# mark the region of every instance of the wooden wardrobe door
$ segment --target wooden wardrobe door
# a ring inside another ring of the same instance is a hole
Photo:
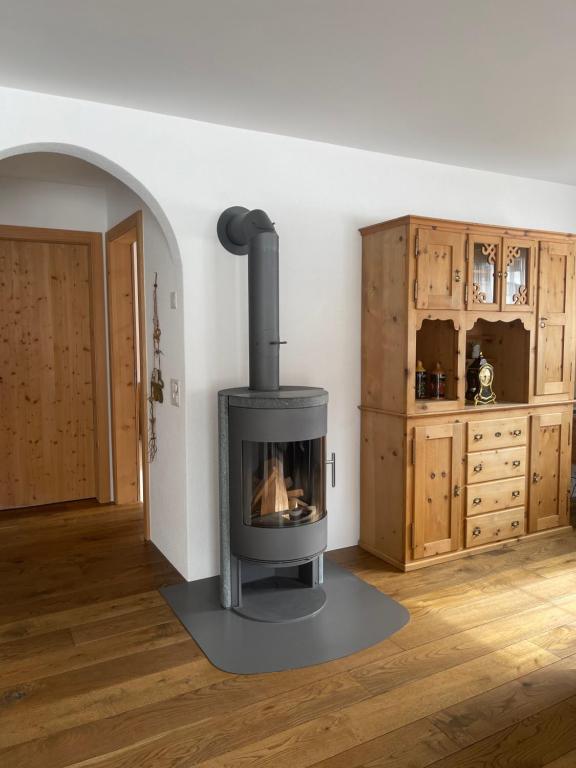
[[[465,234],[435,229],[419,229],[417,235],[416,262],[416,281],[415,302],[417,308],[432,309],[462,309],[464,304],[464,295],[465,275],[464,271],[465,251]]]
[[[91,317],[90,302],[90,269],[87,246],[3,239],[0,245],[0,508],[40,505],[97,496],[96,484]]]
[[[535,394],[541,395],[570,393],[573,360],[570,353],[573,328],[574,296],[574,273],[575,267],[574,244],[565,242],[540,242],[538,277],[538,296],[536,354],[536,381]]]
[[[462,436],[463,424],[443,424],[441,425],[414,427],[415,448],[414,453],[414,505],[413,528],[413,557],[417,559],[456,550],[460,547],[462,495]]]
[[[570,497],[570,452],[569,447],[570,413],[545,413],[532,417],[530,483],[529,529],[531,533],[568,524],[568,508]]]

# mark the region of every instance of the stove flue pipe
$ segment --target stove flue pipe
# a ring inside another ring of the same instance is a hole
[[[249,355],[250,389],[261,391],[279,390],[279,345],[283,343],[279,338],[279,239],[273,223],[264,211],[256,209],[251,211],[242,207],[230,207],[222,213],[218,222],[217,231],[220,242],[229,252],[239,255],[248,254],[249,308]]]

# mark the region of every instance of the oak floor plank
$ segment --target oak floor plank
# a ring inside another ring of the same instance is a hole
[[[520,590],[507,590],[507,591],[475,600],[450,603],[446,606],[441,599],[436,606],[420,608],[409,600],[402,602],[410,610],[413,620],[395,636],[395,641],[405,649],[413,648],[434,639],[439,639],[513,613],[519,613],[532,608],[544,606],[544,602]]]
[[[304,768],[363,742],[376,738],[422,718],[444,707],[523,675],[532,670],[556,662],[557,658],[537,646],[525,641],[462,665],[456,670],[444,671],[377,696],[370,697],[294,726],[263,738],[259,730],[245,747],[241,741],[227,740],[225,751],[217,739],[212,739],[208,750],[200,754],[197,750],[199,735],[194,729],[183,729],[98,762],[104,768],[134,768],[138,766],[152,766],[164,768],[197,763],[204,766],[227,768],[234,766],[277,766],[281,768]],[[206,726],[218,734],[220,726],[207,720]]]
[[[125,615],[132,612],[165,605],[165,602],[160,594],[156,590],[90,604],[54,613],[43,614],[11,623],[0,625],[0,643],[2,643],[48,633],[56,630],[82,626],[83,624],[112,619]]]
[[[576,697],[572,697],[525,719],[450,756],[440,759],[434,764],[435,768],[490,768],[494,766],[510,768],[540,768],[566,755],[565,753],[576,750]]]
[[[546,763],[542,768],[574,768],[576,765],[576,749],[575,749],[551,762]]]
[[[312,768],[375,768],[379,766],[384,768],[425,768],[439,759],[455,752],[458,748],[446,735],[432,724],[428,719],[424,718],[382,736],[340,753],[334,756],[313,764]]]
[[[548,629],[550,633],[565,625],[567,614],[555,605],[535,608],[492,621],[484,625],[450,635],[359,667],[351,673],[355,679],[375,694],[394,689],[408,682],[426,677],[437,672],[457,667],[461,664],[523,640],[541,638],[540,646],[553,653],[553,649],[541,642],[547,635],[544,628]]]
[[[464,748],[555,704],[576,696],[576,658],[568,658],[543,669],[539,669],[518,679],[433,714],[430,718],[432,722],[460,747]]]
[[[413,768],[484,765],[515,765],[518,753],[531,765],[568,768],[576,750],[566,724],[576,709],[576,535],[571,530],[404,575],[355,546],[329,554],[334,560],[405,604],[411,612],[411,623],[392,638],[352,656],[320,666],[268,675],[234,676],[215,669],[176,620],[157,589],[182,579],[154,546],[143,541],[142,511],[138,505],[120,508],[90,501],[0,513],[0,767],[7,768],[186,768],[192,766],[295,768]]]
[[[558,626],[542,634],[532,638],[534,642],[559,657],[562,658],[576,654],[576,622],[571,624]]]

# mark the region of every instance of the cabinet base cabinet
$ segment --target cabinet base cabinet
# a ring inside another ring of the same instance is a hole
[[[494,548],[509,546],[520,539],[551,533],[568,528],[570,502],[572,403],[542,406],[470,408],[468,412],[417,417],[388,414],[371,409],[362,409],[361,533],[360,546],[402,570],[411,570]],[[478,450],[479,433],[483,436],[482,452]]]

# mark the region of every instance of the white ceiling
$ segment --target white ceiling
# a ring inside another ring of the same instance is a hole
[[[88,2],[77,0],[0,0],[0,85],[128,106],[219,123],[466,166],[576,184],[576,100],[573,93],[576,68],[576,0],[124,0]]]

